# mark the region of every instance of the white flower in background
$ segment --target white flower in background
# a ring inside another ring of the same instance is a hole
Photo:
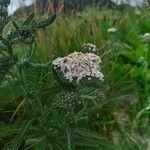
[[[147,43],[149,43],[150,41],[150,33],[145,33],[145,34],[140,36],[142,42]]]
[[[146,33],[142,36],[144,37],[147,38],[145,37],[150,37],[150,33]]]
[[[106,31],[109,33],[113,33],[117,32],[117,29],[114,27],[110,28]]]
[[[90,52],[96,52],[97,50],[96,45],[95,45],[91,43],[86,43],[81,46],[86,50]]]
[[[91,53],[74,52],[65,57],[61,58],[60,57],[56,59],[52,62],[53,64],[55,69],[60,69],[60,71],[65,75],[63,76],[71,82],[74,81],[76,81],[78,84],[80,80],[85,77],[90,78],[90,77],[97,78],[102,81],[103,81],[104,76],[101,72],[99,65],[101,63],[101,59],[98,55]]]
[[[136,7],[134,11],[135,15],[139,16],[142,15],[142,12]]]

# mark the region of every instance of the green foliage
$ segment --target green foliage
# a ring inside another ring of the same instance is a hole
[[[1,149],[7,150],[54,150],[78,149],[95,150],[109,150],[113,149],[126,150],[134,149],[143,150],[147,148],[147,140],[150,134],[149,120],[150,104],[150,51],[150,47],[149,43],[142,43],[139,38],[139,35],[143,35],[145,32],[149,32],[149,13],[145,14],[141,7],[142,16],[138,17],[133,13],[133,8],[128,9],[120,15],[120,11],[107,9],[101,10],[94,8],[89,8],[82,12],[77,12],[72,16],[65,15],[56,17],[56,14],[42,20],[36,20],[33,12],[22,22],[12,21],[12,29],[7,35],[5,29],[8,17],[4,15],[6,22],[1,26],[0,47],[0,115],[1,119],[0,128],[0,141]],[[58,56],[63,56],[75,50],[82,51],[81,45],[87,42],[92,42],[100,48],[95,52],[102,57],[102,70],[105,76],[105,82],[100,82],[96,80],[88,81],[85,78],[79,85],[69,82],[63,78],[61,72],[53,68],[51,61]],[[108,34],[107,29],[112,26],[116,27],[118,31],[113,34]],[[53,27],[47,27],[54,22]],[[2,4],[7,7],[8,3]]]
[[[38,23],[36,28],[39,29],[41,29],[42,27],[42,29],[54,22],[54,21],[56,18],[56,14],[54,14],[54,15],[45,20],[43,20]]]
[[[5,0],[7,1],[0,0],[0,23],[1,21],[0,28],[0,35],[1,35],[5,26],[8,22],[8,18],[7,13],[8,15],[7,10],[7,6],[9,5],[10,1],[11,0]]]

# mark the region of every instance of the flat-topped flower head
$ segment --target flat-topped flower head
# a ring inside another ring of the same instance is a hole
[[[150,33],[145,33],[144,35],[140,36],[142,42],[147,43],[149,43],[150,41]]]
[[[117,29],[114,27],[110,28],[106,31],[109,33],[113,33],[117,32]]]
[[[91,53],[74,52],[65,57],[61,58],[60,57],[56,59],[52,62],[54,66],[54,69],[60,69],[60,70],[63,74],[65,78],[69,80],[70,82],[75,81],[76,81],[78,84],[80,80],[86,77],[89,78],[93,77],[103,81],[104,76],[101,72],[100,66],[101,60],[99,56],[95,54]]]

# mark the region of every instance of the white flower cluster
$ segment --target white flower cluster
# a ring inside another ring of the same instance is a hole
[[[97,50],[96,45],[95,45],[91,43],[86,43],[82,45],[82,47],[90,52],[96,52]]]
[[[90,78],[91,77],[99,78],[98,79],[103,81],[104,76],[101,72],[99,64],[101,63],[101,60],[99,56],[95,54],[91,53],[73,52],[75,53],[72,53],[67,56],[62,58],[60,57],[56,59],[52,62],[54,66],[54,69],[60,69],[60,70],[64,75],[64,77],[70,81],[70,82],[75,81],[78,83],[82,78],[86,77]]]
[[[113,28],[110,28],[106,31],[109,33],[114,33],[118,31],[115,27],[111,27]]]
[[[140,36],[142,42],[147,43],[149,43],[150,41],[150,33],[145,33],[145,34]]]

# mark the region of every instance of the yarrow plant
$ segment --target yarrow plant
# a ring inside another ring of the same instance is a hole
[[[104,80],[104,76],[101,71],[100,66],[99,66],[101,62],[102,62],[100,57],[98,55],[91,53],[73,52],[75,53],[72,53],[67,56],[62,58],[60,57],[56,59],[52,62],[54,66],[55,69],[60,69],[60,71],[65,75],[63,76],[71,82],[74,81],[78,84],[80,80],[86,77],[90,79],[91,77],[96,78],[102,81]]]
[[[150,103],[149,95],[150,91],[149,84],[149,42],[138,43],[135,32],[135,30],[128,35],[129,29],[125,30],[124,22],[129,27],[133,27],[131,23],[135,22],[136,18],[126,23],[128,16],[125,21],[120,20],[120,14],[109,19],[107,17],[103,19],[104,12],[101,16],[86,18],[90,15],[81,15],[80,19],[86,20],[82,22],[77,19],[75,25],[73,18],[69,19],[67,14],[60,18],[54,25],[54,30],[48,29],[44,30],[48,36],[52,35],[52,38],[39,38],[40,32],[36,34],[39,29],[44,29],[52,23],[55,19],[56,15],[51,16],[46,19],[41,20],[34,17],[34,13],[30,14],[24,22],[21,18],[21,22],[13,21],[8,26],[12,26],[10,32],[6,34],[8,28],[5,27],[9,20],[7,13],[7,8],[9,0],[0,0],[0,92],[1,100],[0,114],[1,118],[0,125],[0,149],[15,150],[31,149],[36,150],[44,150],[51,149],[58,150],[93,149],[122,149],[122,147],[127,147],[124,149],[145,149],[139,146],[138,141],[132,136],[132,132],[135,133],[138,129],[142,129],[140,133],[148,130]],[[63,48],[69,46],[71,49],[79,44],[77,38],[85,41],[92,38],[92,41],[99,43],[101,51],[92,43],[85,43],[78,52],[76,51],[64,56],[53,60],[49,58],[49,62],[41,64],[38,57],[43,51],[43,43],[47,43],[50,51],[45,53],[51,55],[60,53]],[[70,35],[69,31],[73,28],[79,27],[77,34],[72,34],[69,43],[65,41]],[[148,31],[146,19],[145,20],[146,24],[138,22],[136,30],[139,25],[147,27],[139,31]],[[117,28],[109,28],[107,33],[106,27],[111,21]],[[146,33],[141,37],[148,39],[150,33]],[[59,41],[63,38],[62,42],[54,44],[55,38]],[[88,32],[81,34],[84,27]],[[66,33],[66,38],[62,37],[61,33]],[[116,136],[111,134],[115,131],[119,134]],[[118,144],[115,143],[113,139],[118,139]],[[141,128],[142,122],[147,125]],[[92,25],[93,19],[98,20]],[[106,62],[102,67],[102,61]],[[139,90],[143,94],[137,94]],[[34,56],[38,49],[38,54]],[[112,11],[111,16],[115,15]],[[8,102],[12,103],[4,105]],[[53,34],[57,35],[53,37]]]
[[[86,79],[90,80],[93,78],[100,79],[98,80],[102,81],[104,80],[104,76],[101,71],[100,64],[102,62],[100,57],[97,55],[93,53],[86,53],[78,52],[74,52],[64,57],[60,57],[56,59],[52,62],[53,66],[53,69],[57,72],[56,75],[57,77],[57,73],[60,71],[67,80],[72,83],[72,82],[77,84],[76,85],[75,87],[68,88],[68,84],[61,82],[61,79],[59,79],[59,80],[55,77],[59,84],[64,85],[62,88],[68,92],[66,94],[69,99],[67,109],[68,107],[67,113],[71,121],[67,122],[67,136],[68,146],[68,150],[75,149],[75,145],[73,144],[74,138],[75,137],[72,133],[74,132],[75,120],[75,113],[76,103],[79,101],[75,98],[78,97],[78,92],[80,91],[72,89],[77,87],[82,79],[86,78]],[[88,46],[92,46],[92,48],[96,49],[96,46],[91,44],[88,44]],[[70,94],[72,93],[73,94],[72,98],[70,98]]]
[[[56,17],[56,14],[37,22],[32,12],[23,22],[17,23],[16,21],[12,21],[13,28],[7,35],[3,32],[5,27],[9,21],[9,18],[7,14],[7,8],[10,2],[9,0],[0,0],[0,22],[1,20],[0,29],[0,88],[8,85],[16,88],[20,92],[19,94],[14,92],[15,98],[19,104],[14,111],[9,119],[10,123],[14,123],[19,124],[19,128],[14,125],[16,127],[11,127],[10,135],[7,134],[10,140],[2,145],[2,148],[11,150],[26,149],[34,148],[39,150],[54,149],[66,149],[71,150],[76,148],[75,143],[81,143],[81,139],[89,135],[89,131],[84,131],[78,121],[79,119],[74,116],[81,110],[79,107],[77,113],[76,109],[79,104],[77,104],[80,91],[70,89],[73,87],[77,89],[75,85],[69,82],[71,88],[65,85],[66,84],[47,87],[46,86],[43,81],[37,82],[33,85],[34,79],[27,76],[27,72],[31,71],[36,77],[35,72],[41,72],[41,69],[46,70],[50,73],[50,67],[52,63],[55,68],[52,68],[53,75],[57,82],[60,83],[57,79],[57,70],[59,70],[63,73],[65,78],[71,82],[75,81],[77,84],[84,78],[92,79],[93,78],[99,79],[100,81],[104,81],[104,76],[101,71],[100,67],[101,59],[98,55],[94,54],[96,50],[96,46],[92,44],[88,43],[86,47],[91,52],[87,53],[77,52],[72,53],[65,57],[56,59],[52,62],[50,61],[44,64],[38,63],[33,63],[32,60],[36,50],[36,32],[41,29],[45,28],[53,23]],[[53,91],[53,95],[57,95],[54,100],[48,102],[47,106],[43,102],[46,93],[49,93]],[[15,48],[19,43],[25,45],[26,51],[18,53]],[[21,109],[21,118],[19,123],[15,123],[18,121],[17,114]],[[90,138],[93,140],[92,133],[87,138],[86,144]],[[86,91],[89,87],[85,87]],[[79,131],[78,125],[81,127]],[[56,70],[56,75],[53,71]],[[22,98],[18,99],[17,96]],[[94,142],[91,144],[95,145]],[[34,127],[34,132],[32,132]]]

